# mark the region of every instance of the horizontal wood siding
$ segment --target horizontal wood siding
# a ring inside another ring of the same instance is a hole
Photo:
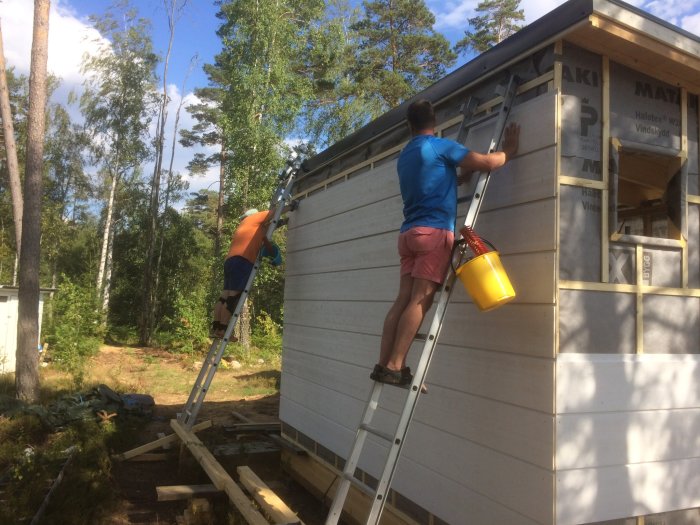
[[[449,501],[442,498],[438,492],[429,491],[430,500],[439,500],[439,508],[426,501],[426,487],[461,486],[461,492],[496,502],[501,514],[519,515],[524,522],[546,523],[550,518],[548,512],[532,496],[531,490],[536,490],[538,495],[547,495],[552,501],[553,473],[551,469],[544,469],[465,439],[442,429],[426,425],[417,417],[411,428],[393,484],[394,489],[450,523],[460,523],[456,516],[463,516],[473,510],[465,506],[462,498]],[[340,451],[333,446],[327,448],[338,454],[346,455],[356,430],[356,423],[364,406],[364,400],[351,398],[329,388],[299,378],[292,373],[285,372],[283,383],[288,394],[281,405],[285,413],[285,421],[296,428],[317,429],[335,436]],[[380,475],[380,470],[386,451],[385,444],[370,438],[359,464],[361,469],[376,477]],[[398,416],[380,410],[378,418],[388,429]],[[308,396],[308,401],[303,403],[292,401]],[[317,422],[306,422],[308,418]]]
[[[518,294],[510,305],[485,314],[477,310],[459,283],[455,291],[427,379],[429,394],[420,399],[393,488],[448,523],[548,523],[552,522],[554,425],[553,401],[554,377],[556,203],[555,164],[555,95],[546,95],[514,108],[513,118],[525,129],[518,158],[493,176],[476,230],[497,246]],[[399,278],[397,235],[403,216],[394,159],[303,199],[290,221],[287,247],[281,419],[336,454],[346,457],[370,388],[369,372],[377,359],[383,320],[397,293]],[[379,419],[391,433],[404,402],[404,390],[386,388]],[[384,458],[383,444],[372,441],[359,467],[376,476]],[[413,344],[408,363],[414,368],[423,345]]]
[[[697,387],[700,381],[700,355],[613,355],[568,354],[557,357],[557,420],[556,425],[557,525],[597,521],[676,510],[700,506],[700,394]]]

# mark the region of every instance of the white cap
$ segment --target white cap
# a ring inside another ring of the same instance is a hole
[[[247,210],[241,217],[241,219],[245,218],[256,213],[258,213],[258,209],[254,208]]]

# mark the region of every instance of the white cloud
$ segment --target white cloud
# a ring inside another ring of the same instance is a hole
[[[90,49],[90,41],[101,37],[99,33],[84,21],[79,19],[64,1],[60,0],[51,4],[49,23],[49,44],[48,71],[61,78],[63,82],[72,86],[78,86],[83,82],[80,67],[84,53]],[[26,0],[3,0],[0,4],[0,17],[2,21],[3,41],[7,65],[16,67],[18,72],[28,74],[30,65],[33,17],[33,2]]]
[[[685,30],[700,36],[700,7],[698,12],[694,14],[687,16],[683,17],[681,21],[681,27]]]
[[[526,20],[524,21],[528,24],[540,18],[560,5],[564,3],[564,0],[525,0],[520,2],[520,8],[524,10]]]
[[[478,0],[462,0],[458,1],[438,2],[431,5],[431,9],[436,18],[435,29],[439,31],[443,31],[447,29],[462,29],[466,30],[468,26],[468,19],[474,17]]]

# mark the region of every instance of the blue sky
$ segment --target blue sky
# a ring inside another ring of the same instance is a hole
[[[170,115],[174,116],[175,108],[184,96],[187,103],[197,101],[192,92],[193,88],[206,85],[206,78],[200,66],[211,62],[221,46],[215,33],[218,26],[217,9],[213,0],[189,0],[177,25],[168,81],[171,104]],[[57,102],[65,102],[71,90],[81,91],[82,77],[79,70],[83,53],[90,48],[86,37],[100,37],[90,26],[88,19],[90,14],[100,14],[113,2],[106,0],[52,0],[50,23],[49,70],[63,79],[62,86],[54,97]],[[6,62],[21,72],[28,73],[31,44],[33,2],[29,0],[0,0],[0,20],[2,25]],[[630,3],[688,31],[700,35],[700,0],[631,0]],[[436,17],[435,29],[441,32],[453,43],[462,37],[468,18],[473,17],[479,0],[425,0]],[[142,17],[152,20],[154,47],[163,57],[167,48],[168,31],[163,0],[130,0]],[[521,0],[520,6],[525,12],[528,24],[565,2],[564,0]],[[213,169],[210,174],[191,180],[192,191],[209,186],[218,178],[217,170]],[[179,148],[175,161],[175,169],[183,173],[194,151]],[[198,55],[198,67],[192,72],[183,93],[181,87],[192,57]],[[180,127],[190,127],[193,123],[183,110]],[[77,118],[80,112],[73,107],[72,113]],[[169,130],[174,120],[172,116],[168,124]],[[356,5],[361,0],[350,0]],[[171,139],[166,137],[167,145]]]

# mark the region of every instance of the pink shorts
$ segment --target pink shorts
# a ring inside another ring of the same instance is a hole
[[[450,260],[455,235],[452,231],[427,227],[414,227],[400,234],[398,242],[398,248],[401,264],[401,276],[409,274],[414,278],[420,278],[440,283],[444,280]]]

